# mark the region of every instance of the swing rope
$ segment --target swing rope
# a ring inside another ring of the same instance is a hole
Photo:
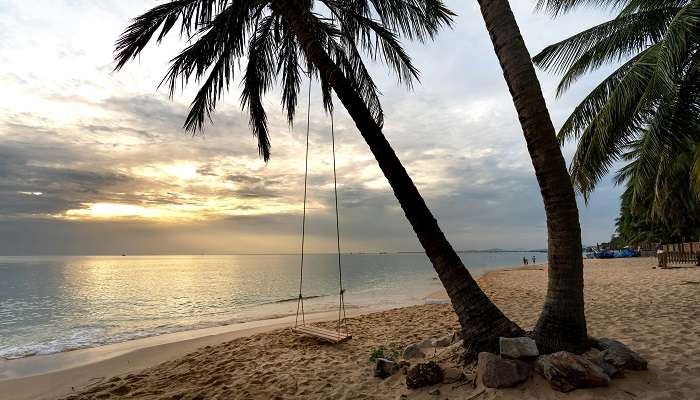
[[[309,137],[310,127],[310,113],[311,91],[311,74],[309,74],[308,94],[307,111],[306,143],[305,160],[304,188],[303,205],[302,231],[301,246],[300,278],[299,285],[299,293],[296,316],[295,323],[295,327],[298,327],[299,312],[301,307],[302,325],[305,325],[305,319],[302,290],[303,288],[303,274],[305,242],[305,230],[306,214],[307,192],[308,170]]]
[[[344,295],[345,291],[342,281],[342,268],[340,246],[339,212],[338,201],[335,143],[333,111],[331,109],[330,113],[331,125],[331,138],[333,162],[333,173],[334,193],[336,224],[336,244],[339,280],[339,291],[338,318],[336,330],[339,337],[341,334],[341,328],[344,328],[345,336],[349,336],[349,333],[345,308]],[[305,319],[303,297],[303,273],[305,249],[305,233],[306,213],[308,174],[308,165],[310,122],[311,82],[311,76],[309,73],[309,83],[307,109],[306,143],[305,160],[304,189],[301,250],[300,274],[299,293],[295,324],[295,328],[299,326],[299,316],[301,310],[302,326],[305,325]]]

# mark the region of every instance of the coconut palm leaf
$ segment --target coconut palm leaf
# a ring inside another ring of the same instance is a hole
[[[241,104],[248,110],[251,128],[257,140],[260,156],[267,162],[271,153],[271,144],[263,98],[279,83],[281,91],[281,106],[286,111],[288,124],[292,124],[297,107],[301,78],[305,74],[320,80],[325,109],[332,108],[330,87],[313,64],[306,60],[305,52],[285,20],[273,7],[273,0],[174,0],[157,6],[134,19],[117,41],[115,47],[116,70],[120,69],[140,55],[150,42],[159,43],[179,25],[179,34],[190,43],[172,61],[162,83],[167,85],[171,96],[180,88],[192,83],[200,84],[184,124],[186,130],[193,133],[202,132],[211,121],[218,102],[239,72],[242,85]],[[366,67],[364,57],[385,63],[408,88],[418,76],[418,71],[401,45],[400,37],[421,41],[432,39],[440,28],[450,25],[454,14],[439,0],[308,0],[298,2],[310,10],[313,33],[355,88],[380,126],[384,120],[379,91]],[[237,66],[240,61],[247,63],[242,69]]]
[[[618,220],[618,234],[626,240],[652,237],[667,238],[700,233],[691,227],[700,222],[695,216],[700,208],[700,163],[696,149],[700,141],[700,1],[627,0],[623,1],[543,0],[537,5],[556,16],[581,5],[589,5],[621,9],[615,18],[546,48],[533,59],[540,67],[563,74],[556,95],[561,95],[580,77],[606,64],[624,62],[606,78],[577,106],[558,132],[559,141],[579,140],[570,168],[575,187],[587,198],[601,178],[608,173],[618,160],[625,162],[615,175],[616,184],[627,186],[622,198],[621,216]]]
[[[548,46],[533,59],[536,65],[543,69],[558,73],[565,73],[557,89],[557,96],[561,95],[581,76],[597,69],[603,65],[612,62],[617,62],[635,55],[647,48],[650,43],[655,43],[660,40],[667,29],[669,22],[679,11],[679,7],[667,7],[659,9],[651,10],[622,16],[584,31],[555,44]]]

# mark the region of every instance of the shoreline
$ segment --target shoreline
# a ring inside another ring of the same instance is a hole
[[[263,319],[217,326],[160,334],[103,345],[64,351],[48,354],[44,354],[8,359],[0,358],[0,384],[7,381],[47,374],[98,363],[142,350],[186,342],[209,341],[216,338],[240,337],[287,327],[293,327],[296,315],[290,315],[282,317]],[[393,309],[412,306],[416,304],[407,304],[397,308],[365,307],[351,310],[347,312],[348,318],[356,317],[361,315]],[[306,313],[306,320],[312,322],[319,322],[332,320],[337,317],[337,311]]]
[[[49,396],[54,397],[69,394],[72,389],[89,384],[101,376],[133,373],[177,358],[203,347],[214,346],[236,339],[288,328],[294,325],[295,315],[280,318],[252,321],[243,323],[185,331],[142,338],[108,345],[44,355],[32,356],[8,360],[0,360],[0,393],[10,393],[2,400],[33,400]],[[307,322],[315,323],[332,320],[338,316],[335,311],[307,314]],[[351,318],[387,310],[379,308],[368,309],[348,311],[348,317]]]

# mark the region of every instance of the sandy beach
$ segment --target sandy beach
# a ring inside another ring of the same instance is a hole
[[[245,331],[231,332],[140,349],[92,364],[20,379],[0,381],[0,397],[4,400],[29,399],[117,399],[121,398],[162,399],[398,399],[403,393],[410,399],[593,399],[700,399],[700,319],[696,317],[700,296],[700,268],[690,268],[661,270],[653,268],[656,259],[585,260],[585,294],[589,332],[592,336],[617,338],[649,360],[649,370],[644,372],[628,372],[624,378],[614,380],[608,388],[575,391],[568,394],[553,392],[543,379],[534,374],[525,385],[512,389],[496,390],[465,384],[442,384],[439,397],[427,393],[432,387],[411,391],[405,388],[403,375],[397,374],[385,380],[372,377],[371,352],[380,346],[399,349],[418,340],[446,335],[458,328],[455,315],[448,304],[430,304],[383,311],[353,317],[349,322],[353,340],[334,346],[292,333],[288,327],[271,326]],[[514,269],[491,272],[478,279],[480,285],[507,315],[527,329],[532,328],[542,305],[546,287],[546,267],[534,266],[527,269]]]

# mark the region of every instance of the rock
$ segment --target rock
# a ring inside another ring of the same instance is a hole
[[[535,341],[528,337],[520,337],[512,338],[500,337],[499,340],[500,356],[515,359],[533,359],[539,356],[539,352]]]
[[[450,345],[446,347],[437,349],[435,357],[435,361],[443,364],[447,364],[451,365],[456,364],[463,364],[464,350],[463,345],[463,341],[460,339]]]
[[[449,335],[444,336],[441,338],[435,340],[434,343],[435,347],[447,347],[454,343],[459,339],[456,332]]]
[[[529,378],[530,372],[530,365],[522,360],[505,359],[492,353],[482,352],[478,356],[478,373],[481,378],[484,385],[490,388],[505,388],[512,387],[524,382]]]
[[[567,392],[580,388],[607,386],[610,382],[610,377],[604,372],[602,368],[582,356],[577,355],[564,351],[559,352],[539,357],[535,365],[536,370],[547,380],[552,388],[558,391]]]
[[[647,361],[638,354],[630,349],[626,345],[616,340],[603,338],[597,341],[598,346],[602,351],[602,359],[609,364],[619,369],[638,370],[647,370]]]
[[[434,355],[435,349],[435,339],[430,338],[410,345],[405,348],[403,353],[402,358],[409,360],[419,358],[424,358],[428,355]]]
[[[463,379],[464,375],[461,368],[449,367],[443,370],[443,383],[449,384],[454,383]]]
[[[405,375],[407,374],[408,370],[410,367],[410,362],[405,360],[400,360],[398,363],[399,369],[402,374]]]
[[[419,344],[412,344],[407,346],[404,350],[402,354],[402,358],[408,360],[420,358],[425,358],[427,354],[423,351],[424,350],[417,345]]]
[[[614,378],[623,376],[623,372],[612,365],[605,361],[603,357],[603,353],[599,350],[595,348],[590,348],[587,352],[583,354],[584,357],[598,366],[611,378]]]
[[[425,363],[420,363],[409,369],[406,378],[406,384],[409,389],[414,389],[439,383],[441,383],[443,379],[443,371],[437,363],[432,361]]]
[[[399,366],[396,362],[383,358],[379,358],[376,362],[374,372],[374,376],[379,378],[384,379],[390,376],[399,371]]]
[[[428,390],[428,394],[434,396],[439,396],[441,392],[440,392],[439,388],[435,388],[429,391]]]

